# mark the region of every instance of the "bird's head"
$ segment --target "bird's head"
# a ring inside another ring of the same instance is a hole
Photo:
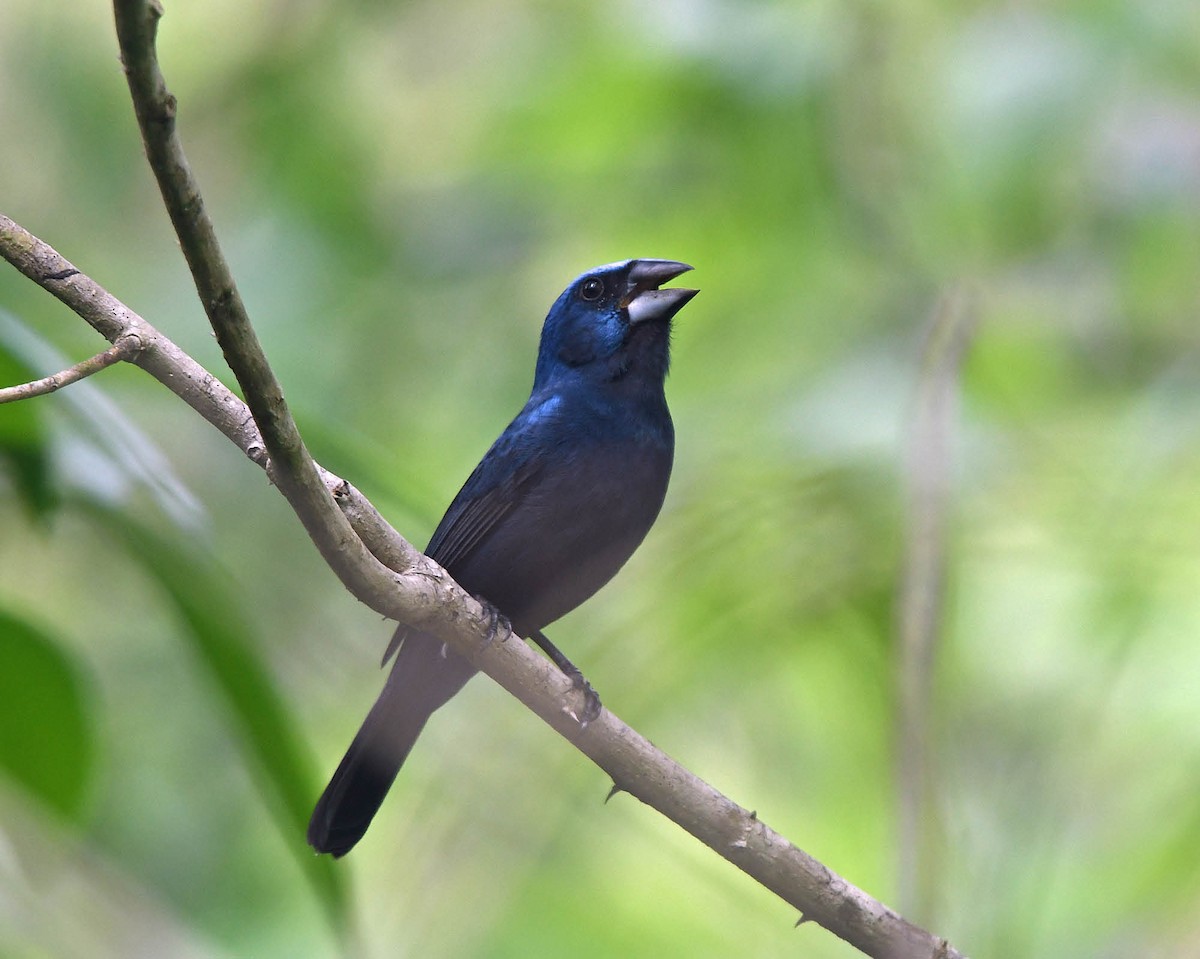
[[[581,275],[568,286],[549,311],[542,332],[534,384],[535,391],[559,377],[577,373],[605,381],[618,380],[632,374],[661,384],[669,364],[669,339],[671,318],[699,291],[692,289],[659,287],[692,268],[681,262],[656,259],[633,259],[598,267]]]

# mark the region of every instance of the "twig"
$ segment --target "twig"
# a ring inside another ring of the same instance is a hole
[[[934,665],[941,637],[946,555],[946,529],[952,462],[950,449],[960,366],[974,326],[963,290],[953,290],[940,296],[927,330],[908,453],[907,539],[897,606],[899,659],[897,666],[897,800],[899,827],[899,884],[904,912],[928,922],[933,906],[937,843],[933,802],[932,702]]]
[[[100,353],[66,369],[37,380],[13,386],[0,388],[0,404],[21,400],[52,393],[68,385],[102,370],[121,361],[130,359],[141,351],[141,342],[137,335],[132,333],[118,339],[112,346]]]

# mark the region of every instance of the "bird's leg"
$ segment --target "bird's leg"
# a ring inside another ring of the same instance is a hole
[[[580,670],[539,630],[533,630],[528,637],[538,645],[571,681],[573,688],[580,691],[584,698],[584,707],[579,721],[582,728],[600,715],[601,703],[599,696],[583,676]]]
[[[473,597],[480,603],[488,620],[488,626],[484,641],[484,646],[490,646],[500,634],[508,635],[512,631],[511,622],[501,611],[484,597],[477,595]]]

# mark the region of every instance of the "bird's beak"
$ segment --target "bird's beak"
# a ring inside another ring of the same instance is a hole
[[[628,290],[622,305],[626,308],[631,325],[652,321],[664,322],[671,319],[699,290],[682,288],[658,289],[661,285],[692,269],[689,265],[675,261],[656,259],[638,259],[631,267],[628,273]]]

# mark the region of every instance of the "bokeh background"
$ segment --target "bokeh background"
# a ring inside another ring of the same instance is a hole
[[[655,4],[509,0],[346,4],[167,2],[159,46],[187,148],[260,334],[318,460],[356,482],[413,541],[423,543],[455,490],[528,392],[541,317],[564,284],[588,266],[636,255],[686,259],[702,294],[678,317],[669,390],[679,441],[674,483],[656,529],[613,586],[550,630],[622,718],[844,876],[979,957],[1200,956],[1200,7],[1191,0],[894,3],[679,0]],[[605,777],[484,678],[433,721],[364,843],[334,868],[305,854],[300,822],[383,681],[376,665],[391,630],[345,594],[261,474],[174,397],[132,367],[0,413],[0,955],[16,957],[853,956],[853,950],[795,914],[695,841],[625,796],[604,805]],[[228,381],[142,157],[106,3],[0,0],[0,205]],[[0,366],[7,384],[90,355],[104,345],[80,320],[6,266],[0,270]],[[929,730],[916,752],[897,749],[900,602],[916,545],[943,565],[945,590],[910,586],[931,611],[932,662],[917,674]],[[932,342],[949,326],[961,345],[928,446],[916,440]],[[944,536],[915,535],[913,476],[943,489]],[[924,753],[929,794],[914,822],[901,817],[896,778]]]

